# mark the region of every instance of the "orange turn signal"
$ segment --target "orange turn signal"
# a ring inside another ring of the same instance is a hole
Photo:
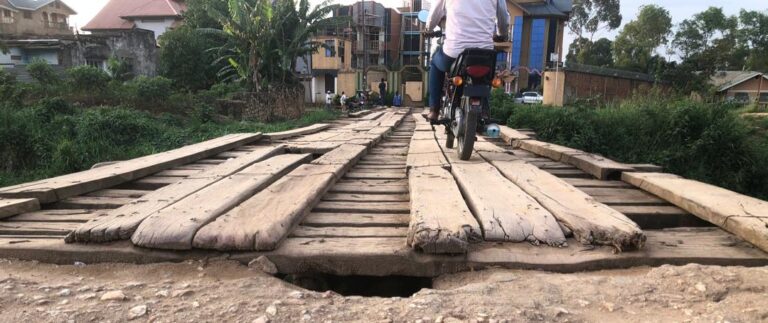
[[[492,82],[493,89],[494,88],[500,88],[502,85],[502,80],[499,78],[494,78]]]
[[[456,86],[461,86],[463,83],[463,78],[459,76],[455,76],[454,78],[453,76],[452,83]]]

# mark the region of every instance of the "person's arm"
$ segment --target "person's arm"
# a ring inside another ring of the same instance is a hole
[[[510,20],[510,15],[505,0],[497,0],[497,26],[499,35],[504,37],[509,38]]]
[[[429,14],[426,25],[426,31],[430,32],[434,30],[438,26],[440,22],[445,16],[445,0],[433,0],[432,7]],[[505,1],[501,0],[499,1]]]

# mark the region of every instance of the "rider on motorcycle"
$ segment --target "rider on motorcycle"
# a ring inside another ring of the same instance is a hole
[[[444,30],[445,38],[443,46],[438,48],[434,54],[430,65],[429,76],[429,101],[430,113],[423,115],[431,121],[437,121],[440,114],[442,93],[446,74],[455,60],[465,49],[471,48],[494,49],[494,34],[498,31],[499,38],[508,39],[510,18],[505,0],[434,0],[426,26],[426,32],[432,32],[445,17],[446,23]]]

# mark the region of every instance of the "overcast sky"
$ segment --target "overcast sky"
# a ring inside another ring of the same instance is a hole
[[[655,4],[663,7],[670,11],[673,18],[673,22],[676,24],[690,17],[694,14],[705,10],[711,6],[722,7],[727,14],[736,14],[743,8],[749,10],[757,10],[764,11],[768,10],[768,0],[741,0],[737,1],[731,0],[621,0],[621,11],[624,18],[623,23],[628,22],[633,19],[642,5]],[[106,4],[107,0],[63,0],[79,13],[71,19],[72,24],[78,28],[84,25]],[[389,7],[397,7],[402,6],[403,0],[379,0],[379,2]],[[573,36],[568,34],[564,42],[566,47],[572,42]],[[609,33],[605,33],[596,37],[605,36],[612,38],[615,36],[616,31]],[[340,0],[338,3],[349,4],[357,0]],[[316,3],[322,2],[318,0],[311,0]]]

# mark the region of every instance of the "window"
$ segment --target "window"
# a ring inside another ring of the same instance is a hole
[[[740,92],[734,94],[734,100],[740,102],[749,102],[749,97],[748,93]]]
[[[325,52],[325,57],[335,57],[334,49],[335,47],[335,41],[333,40],[326,40],[325,43],[326,47]]]
[[[539,70],[539,71],[543,70],[544,54],[546,43],[546,36],[545,32],[546,26],[546,19],[534,19],[532,25],[530,44],[529,64],[529,68]]]
[[[767,103],[768,101],[768,92],[762,92],[760,95],[759,103]]]
[[[32,13],[29,11],[24,11],[23,13],[23,17],[26,19],[32,19]]]
[[[9,10],[3,9],[3,17],[7,18],[11,18],[12,16],[12,12]]]
[[[522,48],[522,43],[523,33],[522,35],[523,27],[523,17],[519,16],[515,16],[514,20],[512,32],[512,65],[516,66],[520,65]]]
[[[103,60],[95,59],[86,59],[86,64],[89,66],[101,69],[103,65],[104,61]]]
[[[345,43],[343,40],[339,42],[338,47],[338,55],[340,58],[342,65],[345,61]]]
[[[159,18],[155,18],[149,17],[151,18],[143,18],[142,17],[141,22],[147,23],[162,22],[166,21],[165,20],[165,19],[161,17]]]

